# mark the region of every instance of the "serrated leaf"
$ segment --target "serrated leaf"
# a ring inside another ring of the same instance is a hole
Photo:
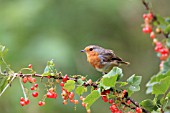
[[[81,95],[85,92],[87,92],[87,88],[83,86],[79,86],[77,87],[75,92],[77,93],[75,94]]]
[[[152,111],[157,109],[156,105],[154,103],[151,99],[146,99],[148,100],[143,100],[140,104],[141,106],[151,112]]]
[[[103,77],[107,77],[111,76],[118,75],[117,81],[118,80],[122,77],[123,77],[122,69],[117,67],[113,67],[113,68],[109,73],[104,75]]]
[[[132,92],[139,91],[140,90],[140,86],[138,85],[130,85],[129,88],[129,90],[134,91]]]
[[[116,82],[118,75],[117,73],[116,75],[105,77],[101,79],[103,85],[107,87],[115,87]]]
[[[116,82],[121,85],[120,86],[120,87],[124,86],[128,84],[127,82]]]
[[[133,75],[127,79],[127,82],[131,85],[135,85],[133,86],[140,85],[142,78],[142,76],[137,76]]]
[[[100,97],[100,93],[96,90],[94,90],[85,98],[84,103],[86,103],[87,104],[86,109],[90,109],[90,106]]]
[[[161,80],[160,82],[154,85],[153,84],[153,89],[152,94],[155,94],[157,97],[159,94],[163,94],[169,89],[170,85],[170,76],[166,77],[162,79]]]
[[[67,81],[64,85],[64,90],[65,88],[68,92],[72,92],[70,91],[74,90],[75,86],[75,81],[73,80],[67,80]]]

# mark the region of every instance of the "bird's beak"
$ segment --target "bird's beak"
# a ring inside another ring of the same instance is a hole
[[[81,50],[81,52],[85,52],[85,50]]]

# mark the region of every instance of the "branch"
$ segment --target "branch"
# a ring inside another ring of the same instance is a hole
[[[39,77],[43,79],[44,77],[56,79],[63,79],[63,76],[61,76],[61,73],[57,73],[56,75],[58,76],[44,76],[41,74],[26,74],[18,73],[17,76],[18,77],[30,76]],[[134,101],[132,98],[128,97],[128,93],[126,93],[124,97],[125,98],[127,99],[125,100],[130,100],[133,104],[134,106],[139,107],[140,107],[138,102]],[[92,82],[90,85],[88,82],[84,82],[84,84],[82,86],[88,87],[86,86],[91,86],[95,88],[99,87],[97,86],[99,85],[95,82]],[[81,79],[79,77],[75,75],[75,76],[71,78],[70,76],[68,79],[69,80],[74,80],[76,82],[79,80],[77,79]],[[122,104],[132,109],[135,109],[135,107],[131,107],[124,102],[121,102]],[[151,113],[146,110],[147,109],[142,108],[141,108],[144,113]],[[108,90],[113,91],[114,91],[112,88]],[[24,93],[24,89],[22,86],[23,91]],[[119,93],[121,92],[116,91]],[[25,94],[24,95],[25,97]]]

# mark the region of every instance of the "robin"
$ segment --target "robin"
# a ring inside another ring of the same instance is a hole
[[[120,66],[120,64],[129,64],[129,62],[127,62],[123,61],[120,57],[116,56],[113,51],[109,49],[105,49],[102,47],[95,45],[90,45],[84,48],[86,49],[82,50],[81,51],[81,52],[85,52],[87,56],[87,61],[97,70],[103,73],[104,74],[108,73],[114,66]]]

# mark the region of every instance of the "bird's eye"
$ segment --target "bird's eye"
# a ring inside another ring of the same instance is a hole
[[[94,49],[92,48],[88,49],[91,51]]]

